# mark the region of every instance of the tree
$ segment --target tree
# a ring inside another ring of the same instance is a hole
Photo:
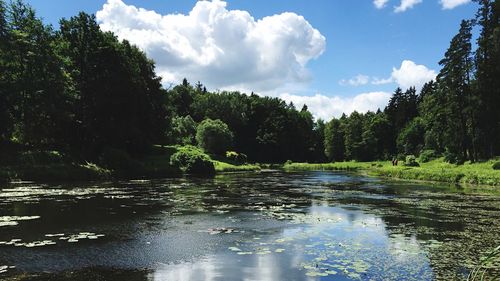
[[[58,49],[60,42],[56,40],[51,27],[44,26],[41,20],[37,18],[33,9],[19,0],[11,4],[8,11],[9,27],[10,32],[9,37],[8,65],[6,87],[9,92],[9,103],[13,104],[12,115],[14,119],[14,126],[13,137],[22,143],[34,146],[54,146],[65,143],[62,138],[71,120],[70,103],[72,102],[71,81],[64,70],[64,58],[59,54]]]
[[[390,149],[393,141],[394,140],[390,139],[391,133],[391,125],[385,113],[379,111],[375,113],[368,112],[365,116],[364,126],[362,136],[365,147],[365,152],[364,159],[370,160],[381,159],[386,159],[390,157]]]
[[[481,141],[478,144],[481,156],[486,157],[492,157],[495,155],[500,155],[500,121],[500,110],[497,108],[500,103],[500,62],[500,1],[482,0],[476,0],[480,6],[475,19],[481,28],[480,36],[477,41],[478,47],[475,53],[475,57],[477,85],[477,97],[480,109],[477,122],[479,125],[477,138]]]
[[[397,143],[398,151],[406,155],[418,155],[423,148],[424,144],[424,138],[425,130],[422,118],[417,117],[410,121],[407,125],[400,133],[397,139]]]
[[[0,142],[9,140],[11,135],[13,124],[13,120],[11,112],[12,110],[12,105],[10,101],[9,88],[10,88],[11,74],[8,68],[8,61],[10,56],[8,56],[10,39],[7,23],[6,7],[4,1],[0,0]]]
[[[446,120],[448,124],[445,129],[444,134],[445,147],[450,153],[455,154],[461,162],[468,158],[474,161],[476,153],[472,149],[472,142],[475,138],[474,134],[476,125],[473,117],[475,114],[475,109],[472,102],[472,96],[470,83],[472,75],[471,40],[472,34],[471,32],[472,26],[470,21],[462,21],[459,32],[451,41],[450,46],[446,53],[444,58],[440,62],[442,69],[437,77],[439,94],[444,95],[440,110],[444,112]]]
[[[404,92],[398,87],[394,93],[384,111],[391,125],[390,139],[392,139],[391,143],[389,147],[389,152],[393,155],[396,151],[396,139],[400,132],[406,125],[412,119],[417,116],[418,112],[418,103],[419,99],[413,86]]]
[[[225,123],[220,120],[205,119],[198,125],[196,135],[196,139],[200,147],[203,148],[205,152],[218,155],[224,155],[225,152],[231,148],[233,139],[233,134]]]
[[[68,68],[75,83],[76,92],[75,115],[76,115],[74,144],[85,154],[94,154],[109,146],[121,149],[134,153],[140,152],[148,148],[151,143],[162,140],[168,120],[165,105],[165,92],[162,88],[160,78],[154,73],[154,63],[148,59],[142,51],[125,41],[121,42],[111,33],[105,33],[101,31],[94,17],[81,12],[79,15],[68,20],[61,20],[60,36],[64,43],[64,52],[72,63]]]
[[[196,122],[192,119],[190,115],[186,115],[188,116],[182,117],[178,116],[173,118],[171,128],[169,132],[169,136],[168,138],[170,142],[174,144],[191,145],[195,144],[196,139],[195,138],[196,136],[197,126]]]
[[[345,114],[340,120],[334,118],[326,124],[325,128],[324,139],[325,155],[329,161],[343,161],[345,158],[345,150],[344,139],[343,122],[346,118]]]

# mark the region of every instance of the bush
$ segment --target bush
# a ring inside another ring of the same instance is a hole
[[[63,156],[57,151],[24,151],[26,152],[22,152],[19,156],[19,160],[18,162],[24,165],[34,165],[45,164],[62,163],[63,161]]]
[[[437,151],[431,150],[423,150],[420,154],[419,158],[420,162],[425,163],[435,159],[439,157],[438,153],[435,152]]]
[[[420,166],[418,162],[416,162],[416,159],[414,155],[407,155],[405,161],[404,166],[414,167],[418,167]]]
[[[226,154],[226,158],[230,161],[234,163],[243,164],[247,162],[247,157],[246,155],[242,153],[238,153],[234,151],[227,151]]]
[[[447,162],[454,164],[463,164],[465,161],[461,156],[456,153],[452,152],[447,149],[446,150],[444,153],[444,160]]]
[[[231,147],[233,139],[233,134],[225,123],[220,120],[206,119],[200,123],[197,128],[196,139],[200,147],[204,149],[205,152],[214,154],[221,155]]]
[[[205,154],[197,150],[190,150],[184,149],[177,152],[171,156],[170,160],[170,164],[174,166],[179,167],[182,171],[186,173],[197,174],[211,175],[215,173],[215,168],[213,163],[209,157]]]
[[[498,162],[495,162],[492,166],[493,169],[496,170],[500,170],[500,161],[496,161]]]

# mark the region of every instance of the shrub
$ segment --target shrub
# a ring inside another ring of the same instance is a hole
[[[407,155],[405,161],[404,165],[406,166],[413,167],[417,167],[421,166],[416,161],[416,159],[414,155]]]
[[[420,162],[425,163],[435,159],[440,156],[435,152],[437,151],[431,150],[423,150],[420,154],[419,158]]]
[[[26,152],[22,152],[19,156],[19,163],[23,164],[24,165],[34,165],[45,164],[62,163],[63,161],[63,156],[57,151],[24,151]]]
[[[171,156],[170,161],[171,165],[178,167],[185,173],[210,175],[215,173],[215,168],[213,163],[209,157],[205,154],[197,150],[189,150],[185,149],[175,153]]]
[[[498,162],[495,162],[492,166],[493,169],[496,170],[500,170],[500,161],[496,161]]]
[[[447,162],[454,164],[463,164],[465,161],[461,156],[456,153],[449,151],[451,150],[446,149],[446,150],[443,155],[444,155],[444,160]]]
[[[200,123],[197,128],[196,139],[200,147],[204,149],[205,152],[214,154],[221,155],[231,147],[233,139],[233,134],[225,123],[220,120],[206,119]]]
[[[246,155],[242,153],[238,153],[234,151],[227,151],[226,153],[226,157],[229,161],[234,163],[243,164],[247,162],[247,157]]]
[[[236,161],[238,157],[238,153],[234,151],[226,151],[226,157],[227,159],[232,161]]]

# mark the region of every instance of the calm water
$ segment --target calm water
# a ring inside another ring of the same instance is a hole
[[[1,187],[0,196],[0,279],[11,280],[436,280],[450,280],[465,279],[469,271],[484,253],[500,244],[500,195],[464,191],[458,188],[383,181],[358,175],[329,172],[306,172],[296,173],[270,172],[266,173],[221,175],[213,179],[173,179],[153,181],[59,185],[20,183]],[[494,268],[491,273],[494,278],[500,278]]]

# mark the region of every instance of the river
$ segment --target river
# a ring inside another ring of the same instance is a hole
[[[498,193],[447,186],[381,180],[356,174],[336,172],[274,172],[226,174],[210,179],[193,178],[62,184],[43,184],[24,182],[0,186],[0,280],[303,280],[464,280],[481,257],[500,244],[500,197]],[[489,277],[500,279],[499,267],[488,270]]]

